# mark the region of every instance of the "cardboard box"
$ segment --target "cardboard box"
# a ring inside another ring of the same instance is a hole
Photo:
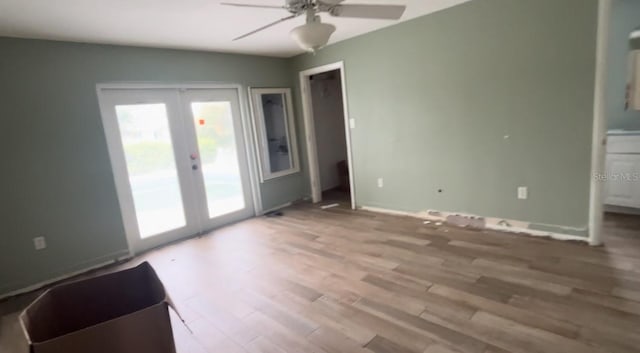
[[[21,314],[20,319],[25,334],[29,343],[31,353],[176,353],[168,309],[171,302],[154,270],[148,263],[144,262],[137,267],[114,273],[53,287],[40,296]]]

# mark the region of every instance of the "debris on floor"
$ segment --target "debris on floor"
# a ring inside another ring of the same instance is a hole
[[[279,210],[274,210],[276,211],[271,211],[264,214],[265,217],[278,217],[283,216],[283,212]]]
[[[338,203],[332,203],[334,204],[324,205],[320,207],[320,208],[324,210],[331,208],[337,207],[341,205]]]
[[[468,227],[476,229],[484,229],[486,226],[486,221],[484,217],[480,217],[472,215],[462,214],[451,214],[446,217],[446,222],[449,224],[464,228]]]

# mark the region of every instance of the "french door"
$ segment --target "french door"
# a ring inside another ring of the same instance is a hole
[[[135,253],[225,224],[252,216],[254,212],[239,101],[238,90],[231,88],[210,89],[100,89],[99,94],[104,125],[125,228],[131,250]]]

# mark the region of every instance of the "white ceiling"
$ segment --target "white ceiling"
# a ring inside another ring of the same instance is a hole
[[[302,52],[289,37],[289,30],[304,23],[304,16],[282,23],[250,37],[234,42],[232,38],[289,15],[285,10],[239,8],[220,5],[220,1],[272,5],[283,5],[285,0],[0,0],[0,36],[61,40],[79,42],[114,44],[252,54],[282,57],[289,57]],[[330,40],[330,44],[394,24],[399,21],[334,18],[323,13],[323,21],[337,25],[337,30]],[[450,7],[471,0],[346,0],[346,4],[364,3],[375,4],[404,4],[408,7],[400,22]]]

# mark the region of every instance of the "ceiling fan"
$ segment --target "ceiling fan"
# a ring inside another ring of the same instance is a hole
[[[240,7],[270,9],[282,9],[288,11],[291,15],[283,18],[233,39],[234,41],[239,40],[283,22],[293,19],[301,15],[306,15],[306,23],[293,29],[291,35],[301,48],[307,51],[314,52],[326,45],[330,37],[336,29],[334,25],[321,22],[321,18],[317,14],[323,12],[327,13],[331,16],[338,17],[399,20],[407,7],[402,5],[342,4],[343,0],[285,0],[285,6],[275,6],[252,4],[228,3],[221,3],[222,5]]]

